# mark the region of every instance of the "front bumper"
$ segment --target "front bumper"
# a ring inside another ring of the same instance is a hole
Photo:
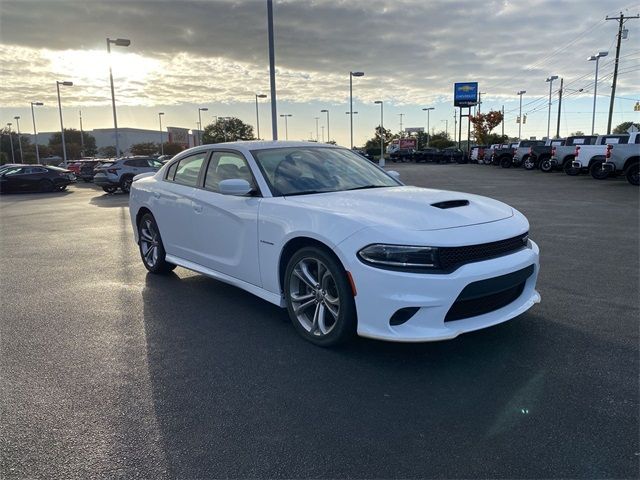
[[[615,164],[611,162],[606,162],[602,164],[602,169],[610,173],[614,173],[616,170]]]
[[[368,266],[356,260],[349,267],[357,289],[355,300],[358,318],[358,335],[365,337],[402,342],[420,342],[452,339],[461,334],[499,324],[523,313],[542,299],[535,288],[539,269],[539,247],[531,241],[531,248],[524,248],[511,254],[496,258],[464,265],[450,274],[419,274],[384,270]],[[519,296],[506,305],[484,314],[458,320],[445,321],[446,316],[462,291],[470,284],[509,274],[526,268],[533,265],[533,272],[526,280]],[[407,321],[399,325],[390,325],[390,318],[400,309],[418,307],[417,312]]]
[[[573,169],[580,169],[585,168],[580,161],[574,160],[571,164]]]

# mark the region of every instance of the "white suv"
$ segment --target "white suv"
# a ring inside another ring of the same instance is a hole
[[[155,158],[139,156],[128,157],[102,163],[95,169],[95,174],[93,178],[95,184],[101,187],[106,193],[115,193],[119,187],[124,193],[129,193],[131,184],[135,176],[142,173],[154,172],[160,169],[163,164]]]

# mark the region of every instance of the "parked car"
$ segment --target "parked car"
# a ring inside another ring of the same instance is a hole
[[[163,164],[155,158],[140,156],[135,157],[127,157],[108,162],[104,162],[95,168],[95,173],[93,179],[94,183],[102,188],[106,193],[114,193],[119,189],[128,194],[134,177],[139,174],[157,171]]]
[[[638,186],[640,182],[639,172],[640,156],[640,132],[635,132],[630,134],[627,144],[608,144],[605,155],[605,161],[602,166],[608,175],[624,175],[630,184]]]
[[[426,147],[421,150],[415,151],[413,154],[412,159],[417,163],[422,163],[439,161],[440,157],[440,150],[436,148],[430,147]]]
[[[615,144],[626,144],[630,137],[627,133],[623,135],[602,135],[598,137],[593,145],[579,145],[575,147],[574,159],[571,164],[572,169],[566,173],[570,175],[577,175],[582,172],[588,171],[593,178],[602,179],[606,178],[608,174],[608,170],[603,170],[602,166],[606,160],[607,146]]]
[[[453,162],[461,164],[462,163],[466,163],[467,161],[466,153],[462,150],[456,147],[448,147],[440,150],[440,163],[451,163]]]
[[[370,154],[363,150],[354,149],[353,151],[357,153],[367,159],[367,160],[374,161],[374,159],[373,155]]]
[[[408,162],[412,160],[415,150],[411,149],[397,149],[392,151],[389,155],[389,157],[394,163],[399,161],[402,162]]]
[[[491,160],[491,165],[499,165],[504,168],[508,168],[512,166],[517,143],[513,143],[509,144],[503,144],[493,149]]]
[[[93,160],[91,161],[84,161],[80,167],[79,172],[77,176],[86,182],[92,182],[95,174],[95,169],[101,162],[98,160]]]
[[[515,151],[513,155],[512,164],[514,167],[518,167],[522,165],[526,168],[530,163],[529,161],[532,147],[537,146],[541,146],[545,145],[546,141],[544,140],[521,140],[515,144]]]
[[[565,173],[569,174],[573,173],[573,168],[571,164],[575,157],[576,147],[584,145],[591,145],[595,143],[597,136],[586,135],[584,136],[574,136],[568,137],[563,145],[552,147],[551,157],[548,164],[540,163],[540,169],[544,172],[550,172],[557,168],[562,169]]]
[[[477,145],[471,148],[470,163],[475,163],[477,164],[482,163],[483,157],[484,159],[485,152],[489,147],[486,145]]]
[[[23,192],[44,192],[61,191],[67,188],[68,185],[76,181],[75,175],[69,170],[52,166],[30,165],[9,167],[0,171],[0,193]]]
[[[236,286],[287,310],[295,328],[305,339],[326,347],[348,339],[355,334],[384,340],[414,342],[451,339],[463,333],[495,325],[522,314],[541,299],[535,288],[539,267],[539,249],[528,237],[529,224],[523,215],[504,203],[476,195],[406,186],[399,181],[397,172],[387,172],[348,149],[315,143],[313,142],[239,142],[199,146],[180,153],[159,171],[138,176],[132,184],[129,205],[131,221],[144,266],[152,273],[167,273],[179,265]]]
[[[173,158],[173,155],[161,155],[157,157],[157,160],[164,164],[165,163],[166,163]]]

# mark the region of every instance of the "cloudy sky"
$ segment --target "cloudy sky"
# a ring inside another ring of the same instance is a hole
[[[430,121],[432,129],[453,131],[453,82],[477,80],[484,95],[482,110],[506,108],[505,133],[517,134],[518,90],[525,90],[523,112],[528,114],[523,136],[546,136],[549,84],[544,81],[551,74],[565,78],[561,135],[577,130],[590,131],[595,65],[585,59],[598,51],[610,51],[609,56],[600,60],[596,130],[606,129],[617,22],[604,20],[607,15],[638,14],[640,6],[627,0],[529,0],[498,1],[428,0],[275,0],[275,13],[278,113],[289,113],[289,139],[306,139],[316,136],[316,116],[321,127],[327,123],[320,109],[330,109],[330,133],[340,144],[348,145],[348,114],[349,71],[364,71],[366,76],[354,79],[355,144],[363,143],[380,121],[376,99],[385,101],[385,126],[398,132],[401,113],[404,127],[426,126],[425,106],[434,106]],[[72,80],[75,86],[62,88],[65,126],[78,128],[78,112],[81,108],[85,129],[112,127],[105,38],[131,38],[130,48],[113,47],[112,59],[120,126],[156,129],[159,111],[165,112],[164,125],[196,128],[198,106],[208,107],[202,122],[208,124],[215,116],[235,116],[255,125],[255,93],[269,93],[266,0],[154,1],[81,0],[1,0],[0,5],[1,75],[0,122],[8,122],[20,114],[22,131],[32,131],[29,101],[45,102],[36,112],[39,131],[59,130],[55,80]],[[640,117],[632,108],[640,96],[640,20],[628,21],[629,37],[623,42],[613,124]],[[261,101],[261,137],[270,138],[271,129],[268,99]],[[554,97],[552,120],[554,126],[558,107]],[[279,125],[280,137],[284,138],[284,124]]]

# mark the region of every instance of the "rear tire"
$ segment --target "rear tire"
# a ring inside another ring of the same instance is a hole
[[[103,191],[104,191],[109,194],[112,194],[116,192],[118,188],[117,186],[104,186],[102,187]]]
[[[564,173],[570,176],[575,176],[579,174],[579,169],[574,168],[571,164],[573,160],[574,159],[570,159],[563,164],[563,169]]]
[[[146,213],[141,218],[138,225],[138,238],[139,248],[142,260],[145,267],[149,272],[156,274],[164,274],[170,272],[177,266],[166,261],[166,254],[157,224],[152,214]]]
[[[127,175],[129,176],[125,176],[121,179],[120,186],[120,187],[123,192],[128,194],[130,191],[131,185],[133,180],[133,176]]]
[[[595,160],[589,168],[589,172],[591,176],[595,179],[600,180],[605,180],[608,176],[608,171],[601,169],[604,162],[603,160]]]
[[[307,340],[319,346],[328,347],[342,343],[350,339],[355,335],[357,327],[357,318],[353,293],[344,268],[334,256],[322,249],[315,247],[304,247],[295,253],[288,262],[283,283],[287,310],[294,326],[300,335]]]
[[[640,168],[640,164],[637,163],[627,168],[626,175],[625,175],[628,182],[633,185],[638,186],[640,183],[640,174],[639,172]]]
[[[508,157],[502,157],[500,160],[500,166],[503,168],[511,168],[513,161],[510,157],[506,156]]]
[[[527,170],[532,170],[536,168],[536,164],[534,160],[531,156],[528,156],[523,162],[523,167]]]

